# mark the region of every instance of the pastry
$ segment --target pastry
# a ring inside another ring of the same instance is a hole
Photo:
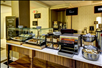
[[[47,45],[46,43],[47,47],[52,47],[52,43],[47,43]]]
[[[20,37],[14,37],[14,39],[20,39]]]
[[[38,41],[34,39],[30,39],[29,42],[36,42]]]
[[[53,46],[56,50],[58,48],[58,44],[54,44]]]

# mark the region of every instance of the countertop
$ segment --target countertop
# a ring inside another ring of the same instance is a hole
[[[80,51],[78,55],[75,55],[71,58],[66,56],[58,55],[58,50],[51,49],[47,48],[42,49],[42,50],[29,47],[23,46],[24,45],[20,45],[8,43],[7,44],[15,46],[29,49],[38,51],[51,54],[64,57],[68,58],[79,61],[91,64],[99,66],[102,66],[102,54],[100,54],[100,56],[98,60],[96,61],[91,61],[86,59],[82,57],[82,47],[80,47]]]

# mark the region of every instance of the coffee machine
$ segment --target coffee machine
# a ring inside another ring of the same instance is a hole
[[[96,28],[96,33],[98,44],[102,55],[102,24],[97,25],[99,26],[97,30]]]
[[[96,34],[99,47],[101,51],[101,55],[102,53],[102,30],[100,31],[96,31]]]

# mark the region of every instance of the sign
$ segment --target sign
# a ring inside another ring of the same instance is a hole
[[[66,9],[66,15],[78,15],[78,8],[68,8],[70,9]]]
[[[34,18],[41,18],[41,13],[36,13],[35,15],[34,13]]]
[[[32,25],[34,26],[38,26],[38,22],[37,21],[33,21]]]
[[[34,10],[33,13],[38,13],[38,11],[36,10]]]
[[[102,5],[100,6],[95,6],[94,9],[94,13],[102,13]]]

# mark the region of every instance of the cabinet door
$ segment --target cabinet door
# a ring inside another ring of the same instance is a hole
[[[76,61],[76,68],[102,68],[102,67],[90,64],[78,61]]]

